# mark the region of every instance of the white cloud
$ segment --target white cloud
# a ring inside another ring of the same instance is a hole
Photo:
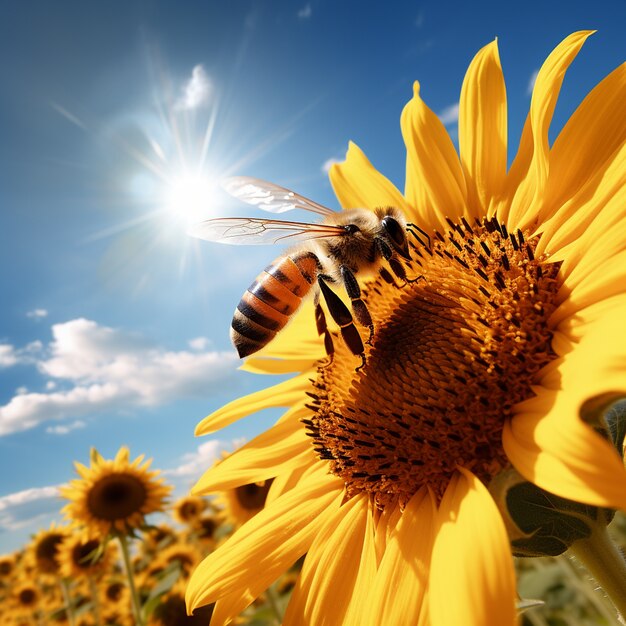
[[[35,319],[42,319],[48,316],[48,311],[42,308],[38,308],[27,312],[26,315],[28,318]]]
[[[308,3],[298,11],[297,16],[300,20],[305,20],[310,18],[312,14],[312,8],[310,3]]]
[[[45,431],[50,434],[60,435],[64,435],[74,430],[83,428],[86,426],[86,422],[80,420],[76,420],[66,425],[48,426]]]
[[[209,346],[211,342],[208,338],[204,337],[198,337],[188,341],[188,345],[192,350],[199,351],[206,350]]]
[[[0,344],[0,368],[5,368],[10,367],[18,363],[18,356],[13,346],[9,344]]]
[[[199,445],[196,452],[188,453],[184,454],[181,459],[181,463],[178,467],[162,471],[164,475],[175,477],[188,477],[194,480],[198,478],[220,458],[220,452],[228,447],[221,440],[213,439],[205,442]]]
[[[192,110],[207,104],[213,89],[211,82],[202,65],[197,65],[193,68],[191,77],[184,86],[183,94],[176,104],[176,108],[183,110]]]
[[[331,157],[324,162],[321,167],[321,171],[326,174],[328,174],[331,168],[334,164],[341,163],[344,159],[337,158],[335,157]]]
[[[23,395],[27,393],[28,393],[28,388],[25,386],[19,386],[15,391],[16,394],[19,395]]]
[[[529,79],[527,87],[527,93],[528,95],[532,95],[532,94],[535,84],[539,71],[539,69],[535,69],[532,73]]]
[[[102,410],[115,411],[134,407],[159,406],[181,397],[204,396],[222,390],[234,373],[237,363],[234,353],[196,350],[171,351],[151,344],[139,335],[99,325],[93,321],[82,318],[52,325],[53,340],[46,350],[47,356],[33,360],[42,374],[54,382],[61,381],[73,384],[69,389],[49,390],[45,393],[32,392],[16,395],[5,405],[0,407],[0,435],[26,430],[48,421],[78,419]]]
[[[59,494],[59,485],[43,487],[32,488],[0,497],[0,532],[16,530],[58,512],[61,505]]]
[[[41,351],[44,345],[39,341],[32,341],[23,348],[17,349],[13,346],[9,344],[0,344],[0,368],[7,368],[19,364],[31,363],[35,362],[35,355]]]
[[[450,105],[442,110],[438,115],[439,118],[444,125],[453,125],[458,123],[459,109],[459,103],[457,103]]]

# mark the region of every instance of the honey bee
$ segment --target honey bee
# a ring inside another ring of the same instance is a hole
[[[362,279],[379,271],[388,282],[395,281],[384,265],[385,260],[395,276],[410,283],[399,257],[411,261],[407,231],[423,244],[414,229],[430,239],[419,227],[408,223],[398,208],[352,209],[337,212],[275,184],[249,177],[231,177],[222,182],[222,186],[232,196],[268,212],[281,213],[298,208],[323,216],[323,222],[311,223],[247,217],[210,219],[193,226],[189,234],[205,240],[227,244],[245,244],[250,245],[288,243],[295,244],[261,272],[243,295],[234,313],[231,326],[231,339],[241,359],[251,355],[269,343],[284,327],[312,289],[315,294],[315,315],[318,334],[324,336],[325,349],[331,360],[334,350],[333,342],[320,301],[320,294],[325,300],[329,313],[339,328],[343,339],[352,353],[362,359],[359,369],[365,364],[364,343],[354,321],[369,329],[369,344],[373,338],[374,327],[369,310],[363,301],[357,276]],[[339,296],[329,287],[329,283],[343,287],[351,301],[352,314]]]

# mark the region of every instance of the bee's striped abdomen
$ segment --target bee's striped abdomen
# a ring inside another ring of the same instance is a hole
[[[298,308],[302,299],[309,291],[316,275],[318,262],[314,254],[308,253],[279,257],[258,276],[242,297],[233,316],[231,334],[231,339],[241,358],[256,352],[270,342],[287,323],[290,317]]]

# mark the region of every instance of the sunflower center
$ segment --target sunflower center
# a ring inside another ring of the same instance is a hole
[[[147,498],[147,492],[144,483],[134,475],[122,473],[115,473],[100,478],[91,489],[88,496],[88,507],[91,514],[96,518],[111,521],[127,518],[136,513],[140,512]]]
[[[96,551],[100,546],[100,542],[94,539],[83,543],[79,543],[74,546],[72,550],[72,561],[78,568],[89,569],[101,561],[104,553],[97,554]]]
[[[200,513],[199,508],[195,502],[191,502],[187,501],[181,506],[179,510],[179,514],[182,519],[187,521],[195,518]]]
[[[19,594],[19,602],[24,606],[29,606],[35,603],[37,598],[36,593],[34,589],[27,588],[20,591]]]
[[[59,570],[58,553],[60,545],[64,538],[63,534],[51,532],[42,538],[38,543],[35,550],[35,555],[39,570],[45,573],[53,573]]]
[[[365,289],[364,299],[376,326],[371,346],[366,347],[366,366],[355,372],[358,361],[339,339],[335,339],[336,353],[331,365],[320,365],[314,387],[313,418],[304,421],[320,458],[330,461],[331,470],[345,481],[348,495],[369,491],[379,507],[397,503],[402,506],[424,485],[441,495],[458,465],[468,468],[486,483],[508,463],[501,443],[502,427],[517,403],[531,396],[538,371],[554,358],[548,319],[555,308],[558,265],[533,256],[537,240],[528,240],[524,232],[508,233],[504,226],[493,220],[453,224],[445,235],[436,232],[431,242],[413,248],[414,261],[408,269],[410,283],[403,284],[385,272]]]
[[[110,584],[107,586],[105,594],[108,600],[113,601],[118,601],[121,597],[124,589],[124,585],[120,583],[115,582]]]

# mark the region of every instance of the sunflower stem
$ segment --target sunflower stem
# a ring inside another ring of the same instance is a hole
[[[573,543],[569,550],[587,569],[596,580],[611,600],[617,610],[620,623],[625,624],[624,618],[626,614],[626,562],[624,556],[610,538],[606,525],[593,525],[591,534],[588,538],[579,540]]]
[[[278,599],[274,590],[271,586],[267,588],[266,593],[270,606],[277,619],[277,624],[282,624],[283,620],[283,615],[278,603]]]
[[[100,626],[101,624],[100,602],[99,601],[97,587],[94,580],[93,576],[89,575],[88,578],[90,591],[91,597],[92,595],[93,610],[95,626]]]
[[[75,618],[73,608],[69,591],[69,586],[67,580],[61,577],[59,580],[65,606],[66,612],[68,618],[69,626],[75,626]]]
[[[141,611],[141,606],[134,580],[127,538],[123,533],[119,532],[116,535],[119,541],[121,548],[124,563],[128,581],[132,605],[136,626],[144,626]]]

